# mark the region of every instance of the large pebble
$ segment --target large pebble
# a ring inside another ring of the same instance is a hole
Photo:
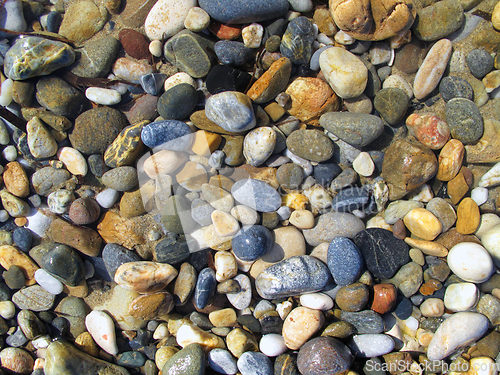
[[[255,127],[256,123],[256,118],[252,107],[250,98],[245,94],[235,91],[227,91],[218,94],[212,95],[206,102],[205,110],[207,118],[226,130],[235,133],[249,130]]]
[[[159,40],[166,39],[181,31],[184,26],[184,22],[190,9],[196,6],[197,2],[194,0],[183,0],[179,1],[161,0],[156,2],[146,18],[144,26],[147,37],[151,40]]]
[[[85,319],[85,324],[89,333],[90,333],[95,341],[103,350],[112,355],[116,355],[118,352],[114,323],[110,316],[103,311],[94,310]]]
[[[436,331],[428,346],[427,355],[430,360],[441,360],[447,357],[458,348],[469,344],[475,341],[484,335],[488,329],[489,323],[488,318],[481,314],[472,312],[458,312],[453,314],[442,323]]]
[[[224,349],[217,348],[211,350],[208,355],[208,363],[211,368],[219,373],[228,375],[235,374],[238,370],[236,360],[228,350]]]
[[[116,271],[114,278],[115,282],[121,286],[127,289],[142,293],[158,291],[162,289],[176,277],[178,273],[176,269],[170,265],[148,261],[139,261],[135,262],[130,262],[122,264]]]
[[[201,346],[196,343],[188,345],[173,355],[164,365],[162,369],[162,374],[181,375],[203,375],[205,371],[205,354]],[[186,369],[186,363],[190,364]]]
[[[337,212],[329,212],[320,216],[314,228],[305,230],[303,232],[305,238],[308,244],[312,246],[317,246],[324,242],[331,242],[335,237],[344,236],[342,237],[353,238],[358,233],[362,231],[365,227],[363,221],[354,215],[349,213]]]
[[[462,6],[453,0],[444,0],[440,2],[432,4],[420,10],[419,11],[415,22],[412,27],[412,30],[416,37],[427,42],[438,40],[451,34],[462,26],[465,20],[464,12]]]
[[[86,97],[91,101],[97,104],[106,105],[113,105],[118,104],[121,100],[121,96],[119,92],[113,89],[109,89],[97,87],[88,87],[85,92]]]
[[[269,375],[273,374],[273,365],[270,359],[264,354],[259,352],[247,351],[241,355],[237,362],[237,365],[241,375]]]
[[[104,26],[108,13],[106,9],[103,5],[96,5],[93,1],[85,0],[69,4],[65,11],[65,15],[58,31],[60,35],[76,43],[81,43],[90,38]]]
[[[472,283],[455,283],[448,286],[445,291],[444,300],[445,307],[449,310],[456,312],[462,311],[466,311],[470,309],[475,306],[478,301],[479,297],[479,291],[476,285]]]
[[[360,251],[352,241],[345,237],[335,237],[330,243],[328,247],[327,264],[330,271],[336,284],[343,286],[351,284],[358,278],[364,265],[363,257]]]
[[[323,326],[325,319],[323,313],[320,311],[301,306],[294,309],[289,313],[284,322],[282,334],[286,345],[289,349],[296,350],[300,348],[304,344]]]
[[[499,245],[500,231],[500,225],[495,225],[485,232],[481,237],[481,242],[485,249],[488,251],[492,258],[494,263],[497,267],[500,265],[500,249]]]
[[[468,242],[462,242],[452,247],[449,252],[447,258],[448,265],[452,272],[465,281],[476,283],[481,283],[487,281],[494,271],[494,265],[491,257],[484,247],[476,243]]]
[[[483,135],[484,129],[483,118],[476,104],[470,100],[463,98],[454,98],[446,103],[446,118],[452,137],[458,139],[464,144],[475,144]]]
[[[234,282],[235,280],[240,286],[240,291],[237,293],[231,293],[226,295],[229,301],[235,308],[239,310],[243,310],[247,308],[250,304],[252,299],[252,289],[250,279],[249,277],[243,274],[240,274],[233,278]]]
[[[321,291],[331,279],[328,268],[322,262],[315,258],[310,256],[295,256],[280,262],[271,266],[259,274],[256,280],[256,287],[257,291],[261,297],[268,299],[287,297],[302,293]]]
[[[191,129],[184,122],[175,120],[165,120],[163,121],[157,121],[149,124],[144,127],[141,132],[141,139],[147,147],[153,148],[158,147],[163,150],[180,151],[184,151],[190,148],[193,141],[193,137],[191,133]]]
[[[256,1],[246,0],[236,3],[230,0],[215,1],[213,0],[203,0],[199,2],[199,6],[203,9],[214,19],[222,23],[230,23],[234,24],[258,22],[276,18],[285,14],[289,7],[288,1],[280,0],[274,2],[262,1],[254,2]]]
[[[365,89],[368,81],[368,70],[360,59],[349,51],[339,47],[334,47],[326,49],[322,52],[319,59],[321,70],[332,88],[338,96],[344,99],[348,99],[357,97],[361,95]]]
[[[352,338],[348,344],[354,355],[364,358],[370,358],[374,357],[381,356],[390,352],[394,349],[395,345],[394,341],[389,335],[381,334],[362,334],[360,335],[356,335]]]
[[[243,179],[238,181],[232,186],[231,193],[235,200],[244,205],[254,209],[259,212],[272,212],[277,210],[281,205],[281,197],[277,191],[272,186],[265,182],[255,179]]]
[[[271,232],[266,227],[259,225],[252,225],[241,229],[239,233],[236,234],[232,240],[232,248],[236,256],[240,259],[246,261],[253,261],[260,258],[270,250],[274,242]]]
[[[248,163],[249,164],[256,167],[264,163],[274,151],[276,143],[276,132],[270,127],[260,127],[249,132],[245,137],[243,145],[243,154]]]
[[[327,136],[322,133],[315,130],[309,130],[306,129],[302,130],[297,130],[291,133],[287,138],[286,143],[289,150],[296,155],[307,160],[315,162],[323,162],[328,160],[333,156],[334,150],[334,144]]]
[[[280,47],[280,51],[283,56],[289,58],[292,63],[298,65],[307,65],[312,55],[312,43],[315,38],[315,31],[312,23],[308,18],[301,16],[290,21],[282,38]]]
[[[329,337],[318,337],[310,340],[301,347],[297,359],[297,366],[301,374],[339,374],[348,370],[352,364],[353,358],[350,350],[339,340]]]

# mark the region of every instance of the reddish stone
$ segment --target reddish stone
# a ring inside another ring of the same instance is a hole
[[[146,37],[142,34],[134,30],[130,29],[123,29],[118,33],[119,40],[124,48],[125,52],[131,57],[139,60],[144,59],[149,59],[151,55],[149,51],[149,43]]]
[[[373,302],[371,306],[372,310],[380,314],[384,314],[388,312],[395,306],[397,295],[397,291],[396,287],[392,284],[386,283],[388,284],[376,284],[374,287],[374,295]]]
[[[433,150],[437,150],[442,148],[450,138],[450,131],[447,123],[436,116],[428,114],[420,115],[414,113],[407,117],[406,123],[409,132],[423,144],[427,147]]]
[[[402,219],[399,219],[393,226],[393,236],[397,238],[403,240],[406,238],[406,227]]]
[[[216,35],[219,39],[224,40],[234,40],[238,38],[241,34],[241,25],[225,25],[219,22],[212,20],[208,28],[212,33]]]

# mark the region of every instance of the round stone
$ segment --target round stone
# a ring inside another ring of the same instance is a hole
[[[379,112],[380,116],[391,125],[395,125],[403,119],[409,104],[409,99],[407,94],[402,90],[398,88],[384,88],[376,93],[373,104],[375,109]]]
[[[60,244],[58,244],[44,254],[40,262],[41,266],[54,277],[69,286],[77,286],[84,279],[85,273],[85,267],[83,262],[76,252],[68,246]]]
[[[338,290],[334,300],[342,311],[353,312],[362,310],[366,305],[368,301],[369,295],[369,291],[366,285],[358,282],[343,287]]]
[[[94,222],[99,218],[100,210],[99,205],[95,199],[85,197],[74,200],[69,208],[69,216],[73,223],[80,225],[85,225]]]
[[[245,137],[243,145],[243,154],[248,163],[249,164],[255,167],[259,166],[265,162],[271,155],[275,149],[276,141],[276,132],[270,127],[260,127],[249,132]]]
[[[464,98],[472,101],[474,98],[474,92],[472,87],[469,82],[461,78],[453,76],[449,76],[442,79],[439,85],[439,92],[443,98],[444,101],[447,102],[454,98]]]
[[[238,358],[237,365],[241,375],[265,375],[274,373],[273,365],[271,361],[265,354],[258,352],[250,351],[246,351]]]
[[[474,102],[464,98],[454,98],[446,103],[446,118],[452,137],[457,139],[466,144],[472,144],[478,141],[482,137],[484,129],[483,118],[478,108]]]
[[[254,225],[249,227],[243,227],[235,236],[232,240],[232,247],[235,254],[239,259],[246,261],[252,261],[260,258],[270,250],[274,242],[270,231],[265,227],[258,225]]]
[[[487,250],[482,246],[476,243],[468,242],[462,242],[452,247],[449,252],[447,258],[448,265],[452,272],[465,281],[476,283],[482,283],[489,279],[494,271],[493,261]]]
[[[225,130],[234,133],[246,131],[255,127],[256,123],[256,118],[252,106],[250,98],[245,94],[235,91],[225,91],[211,96],[206,102],[205,110],[207,118],[214,122]]]
[[[275,212],[281,205],[281,196],[272,186],[263,181],[255,179],[243,179],[234,183],[231,189],[231,193],[235,200],[244,205],[254,209],[259,212]]]
[[[444,300],[445,307],[449,310],[456,312],[462,311],[466,311],[475,306],[478,301],[479,295],[478,289],[476,285],[472,283],[455,283],[448,286],[445,291]]]
[[[363,258],[360,251],[354,243],[349,239],[345,237],[336,237],[329,244],[328,249],[327,264],[336,284],[343,286],[351,284],[358,278],[364,265]]]
[[[297,366],[301,374],[313,374],[320,373],[339,374],[348,370],[352,364],[353,358],[349,349],[339,340],[329,337],[318,337],[309,341],[301,347],[297,359]]]
[[[483,49],[474,49],[466,56],[465,60],[473,76],[479,79],[481,79],[493,69],[494,59],[491,54],[487,52]]]
[[[414,208],[404,216],[403,221],[408,230],[409,230],[418,237],[422,239],[432,241],[441,233],[442,229],[442,225],[440,221],[429,211],[423,208]]]
[[[289,135],[286,142],[288,149],[294,154],[309,161],[322,162],[329,160],[333,156],[334,146],[333,142],[324,134],[315,130],[309,129],[304,129],[302,130],[296,130]]]
[[[189,116],[196,105],[198,100],[198,96],[197,92],[193,86],[187,83],[181,83],[170,88],[163,93],[159,99],[157,105],[158,113],[166,120],[182,120]]]
[[[252,50],[244,45],[243,43],[236,41],[219,40],[215,45],[214,50],[218,59],[222,64],[236,66],[236,67],[241,66],[252,57]]]

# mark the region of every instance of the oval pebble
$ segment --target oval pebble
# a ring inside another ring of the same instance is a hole
[[[385,334],[363,334],[359,335],[354,335],[348,344],[354,355],[364,358],[369,358],[381,356],[386,354],[390,352],[394,349],[395,344],[393,339],[389,336]]]
[[[280,334],[270,333],[272,334],[263,335],[260,341],[259,346],[260,351],[264,354],[269,357],[276,357],[282,354],[288,350],[282,335]]]
[[[43,269],[38,269],[34,275],[35,279],[40,286],[50,293],[56,295],[62,293],[63,289],[63,284],[58,280]]]
[[[479,299],[479,293],[478,289],[476,285],[472,283],[455,283],[448,286],[445,291],[444,300],[445,307],[449,310],[456,312],[469,310],[471,308],[475,306]]]
[[[120,93],[113,89],[109,89],[97,87],[88,87],[85,92],[85,96],[91,101],[98,104],[105,105],[113,105],[117,104],[121,101],[121,97]]]
[[[332,309],[334,306],[334,302],[332,298],[326,294],[322,293],[311,293],[307,294],[300,295],[300,301],[301,305],[308,308],[313,309],[324,311]]]
[[[233,278],[233,280],[239,283],[241,289],[239,293],[231,293],[226,295],[228,300],[235,308],[239,310],[243,310],[247,308],[250,304],[252,299],[252,292],[251,283],[249,277],[242,274],[240,274]]]
[[[92,336],[96,343],[98,345],[106,352],[112,355],[116,355],[118,352],[114,323],[110,316],[103,311],[94,310],[85,317],[85,325],[88,331]]]
[[[243,353],[240,357],[237,362],[238,369],[240,370],[241,375],[272,375],[274,372],[273,365],[270,359],[264,354],[259,352],[248,351]]]
[[[487,250],[482,246],[476,243],[468,242],[462,242],[452,247],[449,251],[447,258],[448,265],[452,272],[465,281],[476,283],[482,283],[488,280],[494,271],[494,267],[492,259]]]

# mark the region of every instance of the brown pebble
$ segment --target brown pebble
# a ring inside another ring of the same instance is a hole
[[[390,311],[394,306],[396,302],[397,295],[397,291],[396,287],[392,284],[387,283],[385,284],[378,284],[374,285],[373,296],[373,301],[370,309],[380,314],[384,314]]]
[[[69,211],[69,217],[75,224],[80,225],[84,225],[89,224],[96,221],[99,217],[100,211],[100,207],[98,203],[94,199],[87,197],[79,198],[72,202]]]
[[[471,198],[467,197],[462,200],[459,205],[457,209],[457,215],[456,228],[458,233],[463,234],[471,234],[475,232],[478,227],[480,223],[480,211],[478,206],[475,201]]]
[[[170,293],[161,291],[156,293],[141,295],[135,298],[131,303],[129,307],[129,313],[132,317],[145,320],[157,320],[168,319],[168,314],[174,308],[173,298]]]
[[[458,173],[460,171],[465,153],[465,149],[463,143],[456,139],[452,139],[447,142],[441,150],[439,155],[438,162],[438,170],[436,178],[441,181],[449,181],[453,179]]]
[[[336,295],[335,300],[338,306],[341,310],[346,311],[353,312],[362,310],[366,305],[368,301],[369,296],[369,292],[368,288],[365,284],[359,283],[354,283],[343,287],[339,289]]]
[[[469,186],[461,170],[456,176],[447,183],[447,192],[450,197],[453,204],[457,204],[465,195],[469,191]]]
[[[406,227],[402,219],[398,219],[394,224],[392,228],[394,237],[395,237],[398,239],[404,240],[406,236]]]
[[[328,325],[324,330],[320,336],[328,336],[338,338],[346,338],[350,336],[356,332],[355,327],[350,323],[342,320],[340,321],[334,322]]]
[[[420,287],[419,292],[423,295],[428,296],[426,295],[431,295],[442,288],[442,283],[435,279],[430,279]]]
[[[453,228],[440,235],[434,242],[441,244],[448,249],[450,249],[457,244],[463,242],[471,242],[476,243],[481,245],[481,241],[474,235],[466,235],[458,233],[457,228]]]
[[[26,173],[20,162],[14,161],[5,165],[3,174],[3,178],[5,186],[10,193],[18,197],[24,197],[28,196],[30,191],[29,186],[29,181]]]
[[[19,217],[14,220],[16,226],[21,227],[25,226],[26,225],[28,221],[26,217]]]

